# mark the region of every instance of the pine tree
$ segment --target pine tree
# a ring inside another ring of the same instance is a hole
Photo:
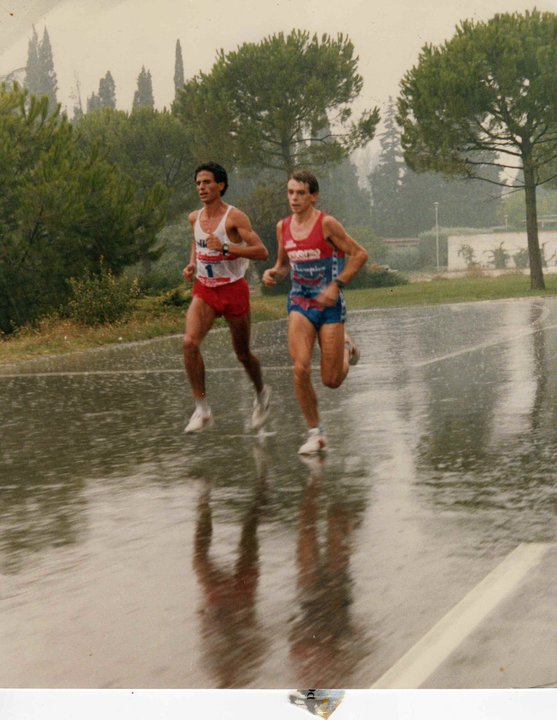
[[[523,184],[517,187],[524,191],[531,289],[544,289],[542,254],[539,241],[536,199],[537,188],[551,177],[547,163],[553,160],[557,139],[557,94],[555,90],[555,68],[557,64],[557,14],[535,10],[522,13],[499,13],[486,22],[466,20],[459,24],[453,37],[441,46],[424,45],[420,53],[418,63],[401,79],[397,118],[402,130],[401,138],[406,162],[416,171],[440,171],[450,176],[485,178],[486,152],[491,165],[506,174],[523,169]]]
[[[151,74],[143,65],[137,81],[138,85],[133,98],[133,109],[144,108],[154,108],[154,99],[153,94]]]
[[[366,144],[373,138],[379,119],[378,108],[363,110],[357,118],[352,115],[352,105],[362,90],[363,79],[357,71],[358,60],[353,44],[347,36],[311,35],[308,31],[294,30],[287,35],[281,32],[268,36],[258,43],[245,43],[230,53],[220,50],[210,73],[200,73],[187,82],[176,98],[173,110],[191,133],[193,145],[197,155],[219,157],[222,162],[239,163],[246,167],[256,166],[279,170],[287,176],[294,167],[307,164],[315,166],[337,161]],[[328,138],[321,134],[325,117],[335,118],[334,131]],[[211,109],[211,123],[199,123],[199,117]]]
[[[109,70],[106,74],[99,82],[99,86],[98,95],[101,107],[116,109],[116,103],[115,82]]]
[[[178,93],[183,87],[185,82],[184,69],[183,59],[181,46],[179,38],[176,43],[175,58],[174,84],[175,88],[175,98]]]
[[[18,87],[7,90],[0,87],[0,209],[1,227],[0,274],[0,331],[7,333],[67,303],[70,290],[68,279],[99,272],[101,265],[116,274],[150,252],[164,221],[167,193],[160,184],[150,184],[140,195],[134,179],[97,151],[97,146],[84,148],[66,116],[57,109],[48,116],[48,97],[28,96],[28,91]],[[102,120],[104,112],[85,117],[82,122]],[[184,131],[177,118],[169,118],[180,132]],[[192,168],[189,157],[183,166]]]
[[[49,109],[51,113],[56,108],[57,102],[57,77],[54,68],[52,49],[47,29],[45,28],[42,40],[38,48],[38,57],[40,69],[40,81],[38,94],[47,96],[49,100]]]

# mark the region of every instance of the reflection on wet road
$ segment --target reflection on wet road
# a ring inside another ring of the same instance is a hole
[[[207,342],[208,387],[217,423],[201,436],[184,436],[183,427],[192,405],[181,367],[179,338],[0,367],[0,685],[16,687],[370,687],[520,543],[556,543],[557,371],[557,300],[532,300],[352,313],[349,325],[362,350],[362,360],[339,391],[318,390],[331,449],[324,462],[303,463],[296,454],[304,428],[293,393],[283,321],[254,327],[255,346],[273,390],[273,412],[265,438],[244,431],[252,400],[249,383],[236,363],[225,331],[215,333]],[[459,658],[430,678],[433,687],[523,687],[552,683],[549,661],[515,662],[512,672],[481,668],[476,647],[488,636],[477,629]],[[552,604],[547,599],[551,585],[540,580],[520,602],[545,608],[534,630],[542,633]],[[498,663],[498,644],[490,638],[490,661]],[[509,634],[510,617],[498,618]]]

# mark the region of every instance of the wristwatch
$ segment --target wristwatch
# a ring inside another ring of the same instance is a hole
[[[224,241],[222,245],[222,254],[224,255],[228,254],[229,250],[229,245],[227,241]]]
[[[334,282],[341,291],[345,286],[345,282],[337,278],[334,281]]]

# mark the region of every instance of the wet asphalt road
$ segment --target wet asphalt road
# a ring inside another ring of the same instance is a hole
[[[292,391],[284,321],[255,326],[253,342],[273,391],[273,412],[264,438],[244,431],[252,400],[251,387],[233,358],[226,330],[211,333],[205,353],[215,426],[197,437],[182,434],[192,405],[181,367],[180,337],[0,368],[0,687],[209,688],[370,687],[518,546],[540,543],[548,548],[542,560],[423,682],[423,687],[528,687],[557,682],[554,605],[557,426],[557,299],[537,299],[354,313],[348,324],[362,351],[362,360],[339,390],[318,389],[330,449],[324,462],[303,463],[296,453],[305,431]]]

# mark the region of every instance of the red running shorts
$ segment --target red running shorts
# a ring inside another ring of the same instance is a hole
[[[199,297],[213,309],[217,315],[226,318],[232,318],[242,316],[250,312],[249,290],[249,286],[244,277],[237,281],[214,287],[209,287],[197,280],[194,285],[193,290],[193,295]]]

